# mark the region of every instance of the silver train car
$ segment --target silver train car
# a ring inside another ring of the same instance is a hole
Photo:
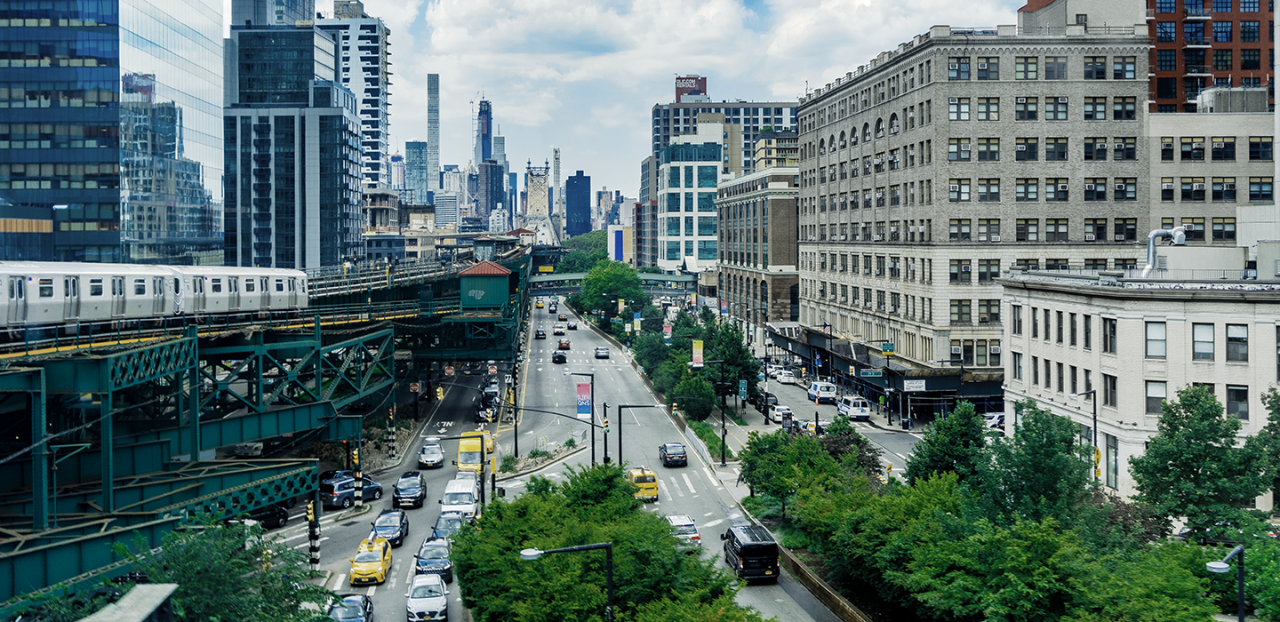
[[[5,290],[0,302],[0,329],[16,329],[85,323],[191,317],[196,318],[212,314],[292,311],[306,309],[308,305],[306,274],[297,270],[258,268],[57,262],[0,262],[0,282]]]

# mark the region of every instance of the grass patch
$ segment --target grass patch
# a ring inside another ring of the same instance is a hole
[[[575,439],[569,438],[564,442],[563,446],[568,449],[574,449],[577,445]]]
[[[707,447],[710,455],[713,459],[721,455],[722,447],[720,436],[707,423],[700,421],[690,421],[688,424]],[[735,459],[732,450],[726,450],[726,459]]]
[[[537,461],[551,458],[552,457],[550,453],[544,450],[538,449],[530,450],[526,455],[526,457],[531,460]]]
[[[502,459],[500,467],[500,471],[506,473],[515,472],[517,469],[518,458],[512,454],[505,454]]]

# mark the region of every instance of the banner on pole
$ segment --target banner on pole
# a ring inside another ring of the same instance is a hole
[[[633,317],[634,323],[634,331],[638,334],[641,329],[641,322],[642,318],[640,312],[635,312]]]
[[[591,387],[590,383],[576,383],[577,407],[577,415],[579,419],[591,419]]]
[[[692,363],[696,366],[703,366],[703,340],[692,340]]]
[[[664,324],[663,328],[664,336],[664,341],[666,345],[670,345],[671,343],[673,327],[669,324]]]
[[[624,299],[620,298],[618,300],[618,304],[617,313],[621,314],[623,311],[625,307],[625,303]]]

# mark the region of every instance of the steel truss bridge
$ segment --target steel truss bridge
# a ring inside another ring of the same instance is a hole
[[[318,440],[359,440],[368,416],[386,417],[386,408],[368,406],[393,398],[398,378],[397,350],[410,352],[415,375],[455,360],[513,359],[527,298],[532,255],[523,249],[495,260],[512,271],[501,306],[484,312],[464,309],[459,296],[460,268],[427,263],[388,268],[327,271],[310,275],[311,308],[302,313],[211,316],[187,323],[145,322],[53,327],[0,350],[0,488],[0,617],[33,595],[74,588],[95,579],[127,572],[111,545],[141,539],[148,547],[159,547],[165,532],[200,518],[223,519],[303,495],[318,500],[318,459],[217,460],[215,450],[239,443],[286,437],[298,446]]]

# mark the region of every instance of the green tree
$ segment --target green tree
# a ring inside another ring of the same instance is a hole
[[[703,421],[711,415],[714,407],[715,394],[712,385],[696,374],[686,374],[673,389],[671,400],[679,403],[679,408],[683,411],[690,421]]]
[[[607,258],[607,232],[603,230],[597,230],[565,240],[561,246],[570,250],[569,254],[562,257],[556,267],[556,273],[577,273],[586,272],[602,260]]]
[[[632,617],[618,618],[622,622],[668,622],[675,620],[686,622],[765,622],[776,618],[765,618],[757,611],[739,606],[729,597],[723,597],[709,602],[700,598],[697,594],[680,594],[656,601],[639,608]]]
[[[717,311],[706,305],[702,305],[698,313],[698,320],[705,326],[713,326],[716,322],[719,315]]]
[[[822,447],[815,439],[807,436],[792,436],[780,430],[765,436],[752,431],[746,447],[739,452],[742,476],[753,492],[766,495],[782,503],[784,518],[787,501],[806,486],[825,486],[828,480],[841,475],[839,464]]]
[[[140,536],[130,546],[116,545],[116,553],[152,582],[179,584],[172,601],[180,620],[195,622],[212,622],[236,620],[269,621],[310,621],[326,619],[318,612],[302,609],[303,603],[313,603],[322,610],[335,600],[335,595],[321,586],[304,582],[309,573],[303,552],[280,541],[267,541],[259,525],[248,528],[241,524],[211,521],[192,529],[175,530],[165,535],[159,553],[153,553],[149,544]]]
[[[1034,401],[1026,400],[1015,405],[1019,420],[1017,433],[1013,438],[999,439],[992,443],[975,470],[976,488],[983,501],[980,505],[991,520],[1005,525],[1019,517],[1031,520],[1040,520],[1048,516],[1064,517],[1089,491],[1087,449],[1076,444],[1076,426],[1070,420],[1053,415],[1036,407]]]
[[[617,298],[623,298],[629,306],[631,303],[648,304],[648,298],[642,290],[639,276],[635,269],[625,263],[607,260],[600,260],[588,271],[582,282],[580,302],[582,308],[587,311],[603,312],[607,318],[617,313]],[[631,319],[629,315],[623,319]]]
[[[760,372],[760,364],[745,343],[745,337],[738,325],[731,323],[718,324],[708,328],[709,343],[706,344],[706,360],[722,360],[722,363],[709,365],[703,369],[703,376],[718,383],[715,387],[717,396],[723,397],[738,395],[739,380],[747,380],[748,397],[758,396],[760,391],[757,386],[757,377]]]
[[[650,376],[657,391],[665,395],[671,393],[681,381],[690,375],[687,367],[690,357],[688,350],[674,350],[668,358],[660,363]]]
[[[983,419],[969,402],[961,401],[949,416],[935,422],[924,430],[921,440],[916,443],[907,462],[905,476],[910,483],[938,472],[955,472],[962,483],[973,475],[985,449],[986,430]]]
[[[1130,468],[1138,492],[1136,498],[1152,505],[1166,517],[1185,517],[1187,527],[1200,537],[1209,537],[1216,524],[1239,521],[1240,509],[1268,488],[1274,479],[1274,467],[1265,462],[1265,441],[1246,442],[1237,446],[1241,422],[1236,416],[1224,416],[1222,405],[1206,387],[1187,387],[1178,391],[1178,401],[1164,401],[1157,434],[1150,439],[1144,454],[1130,458]]]
[[[837,417],[820,438],[820,444],[834,459],[852,467],[854,471],[862,473],[869,477],[877,477],[882,469],[881,463],[882,453],[878,446],[857,432],[846,417]]]
[[[1088,572],[1076,580],[1076,597],[1070,611],[1062,620],[1069,622],[1201,622],[1210,619],[1217,610],[1212,601],[1205,596],[1209,582],[1196,574],[1203,571],[1205,561],[1203,550],[1183,543],[1165,543],[1152,546],[1136,555],[1111,557],[1090,565]]]

